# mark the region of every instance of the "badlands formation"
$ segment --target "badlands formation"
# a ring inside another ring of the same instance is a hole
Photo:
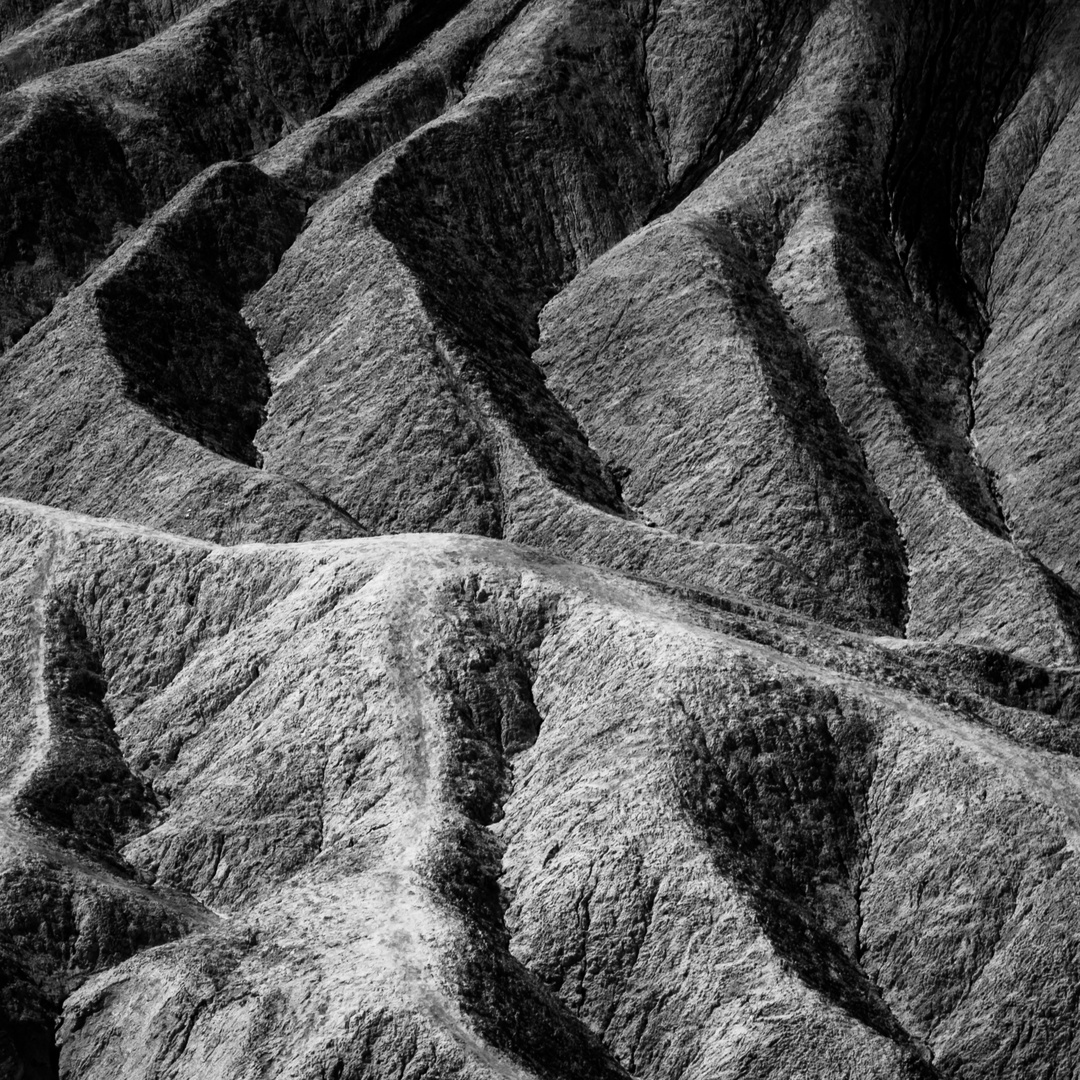
[[[0,0],[0,1076],[7,1080],[1073,1080],[1080,1061],[1080,11],[1072,0]]]

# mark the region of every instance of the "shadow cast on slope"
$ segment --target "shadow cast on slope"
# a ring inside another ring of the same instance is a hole
[[[126,395],[153,413],[163,424],[220,454],[255,467],[262,462],[252,442],[262,422],[270,392],[269,377],[259,344],[239,312],[243,299],[273,272],[281,255],[302,227],[303,205],[250,164],[218,167],[203,176],[133,243],[133,251],[96,287],[96,303],[109,350],[122,371]]]
[[[841,702],[832,690],[766,680],[748,685],[745,697],[716,701],[677,696],[674,702],[682,731],[682,759],[676,776],[683,808],[708,845],[719,869],[742,891],[774,948],[805,982],[862,1023],[926,1060],[926,1051],[914,1043],[860,965],[859,885],[866,845],[866,796],[873,778],[878,730],[856,702]],[[935,1075],[926,1062],[925,1076]]]

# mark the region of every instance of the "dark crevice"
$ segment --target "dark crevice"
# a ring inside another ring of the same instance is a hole
[[[541,601],[524,604],[516,589],[474,573],[448,585],[451,611],[458,613],[433,673],[440,696],[447,701],[447,769],[443,779],[445,799],[459,813],[441,826],[425,866],[426,877],[439,896],[469,920],[469,946],[459,950],[456,966],[458,997],[472,1025],[484,1040],[540,1076],[558,1076],[573,1080],[625,1080],[626,1074],[592,1031],[573,1017],[542,982],[509,953],[510,936],[505,924],[505,898],[500,887],[504,844],[488,826],[500,819],[513,782],[512,757],[534,745],[542,724],[532,696],[533,661],[556,616],[551,604]]]
[[[965,437],[974,468],[983,481],[986,494],[997,516],[996,527],[993,531],[1002,538],[1013,544],[1015,538],[1005,505],[1000,495],[997,478],[992,469],[983,462],[976,445],[974,432],[977,422],[977,415],[975,405],[975,396],[978,377],[978,354],[967,351],[968,360],[965,375],[965,388],[967,411]]]
[[[84,101],[34,101],[10,125],[2,125],[0,143],[0,351],[11,347],[52,311],[55,300],[84,278],[88,270],[107,255],[121,235],[141,220],[146,210],[140,191],[128,167],[122,147]]]
[[[920,327],[918,313],[906,311],[906,301],[918,302],[908,291],[893,311],[882,305],[881,294],[865,288],[865,281],[873,281],[878,267],[895,268],[896,254],[884,233],[866,228],[845,208],[837,208],[841,231],[850,240],[832,245],[833,264],[845,304],[862,340],[864,359],[895,406],[899,417],[948,494],[974,523],[996,537],[1005,538],[1005,525],[981,464],[972,452],[970,438],[970,397],[955,384],[970,376],[971,352],[951,335],[937,332],[932,322]],[[910,330],[912,321],[927,347],[911,349]],[[839,415],[858,407],[858,398],[836,403]],[[896,267],[895,285],[906,290],[902,268]]]
[[[992,318],[990,290],[994,263],[1010,231],[1015,214],[1028,182],[1038,169],[1043,157],[1076,103],[1080,85],[1073,72],[1072,78],[1056,79],[1052,91],[1036,88],[1037,110],[1027,109],[1023,120],[1034,124],[1034,130],[1026,129],[1022,138],[1010,139],[1004,158],[1008,163],[1008,179],[987,189],[989,174],[984,171],[968,225],[960,232],[964,268],[984,306],[987,319]],[[1071,66],[1069,59],[1080,28],[1080,17],[1066,6],[1058,11],[1057,19],[1043,19],[1036,34],[1038,43],[1032,50],[1052,72],[1056,62]],[[1001,117],[1000,131],[1017,116],[1014,109]]]
[[[599,206],[602,189],[617,189],[619,182],[601,162],[587,170],[580,195],[584,206],[547,206],[550,197],[540,178],[530,174],[511,130],[517,109],[495,101],[469,117],[467,132],[450,123],[415,136],[391,173],[378,185],[372,219],[417,277],[421,296],[454,362],[454,379],[488,400],[551,480],[585,502],[618,514],[624,513],[614,481],[590,447],[576,421],[553,396],[532,357],[537,347],[539,311],[577,272],[580,254],[569,248],[564,233],[570,223],[585,216],[610,217],[612,205]],[[463,154],[473,158],[481,145],[487,161],[472,170],[465,170]]]
[[[462,375],[454,358],[442,343],[436,338],[432,343],[433,351],[455,396],[475,425],[477,431],[485,433],[481,466],[489,493],[488,506],[490,516],[483,534],[493,539],[502,539],[505,534],[508,507],[500,467],[498,448],[492,444],[488,427],[474,389]]]
[[[270,379],[256,339],[237,313],[223,308],[195,282],[181,293],[177,280],[155,281],[152,267],[133,267],[139,278],[136,288],[131,280],[113,279],[97,291],[96,300],[110,353],[123,371],[125,393],[169,428],[191,438],[216,453],[253,467],[261,467],[261,458],[254,446],[254,438],[263,421],[270,394]]]
[[[662,164],[665,181],[669,178],[670,165],[666,148],[661,138],[653,105],[648,72],[649,40],[655,30],[659,14],[660,0],[647,0],[646,15],[642,29],[641,52],[641,93],[645,108],[649,130]]]
[[[333,499],[317,491],[304,482],[285,475],[279,474],[300,489],[313,500],[324,505],[345,522],[354,536],[367,536],[372,534],[372,530],[366,526],[346,509]]]
[[[1044,564],[1034,555],[1029,552],[1027,556],[1032,559],[1046,580],[1054,605],[1069,636],[1074,652],[1080,652],[1080,592]]]
[[[852,447],[860,462],[867,486],[883,509],[894,536],[899,553],[900,574],[897,629],[900,637],[906,637],[911,614],[910,593],[911,579],[910,558],[907,541],[903,527],[887,495],[876,479],[864,447],[854,431],[841,414],[836,397],[830,387],[828,366],[821,363],[804,329],[789,316],[793,332],[798,334],[814,358],[814,368],[821,381],[824,397],[837,423],[850,439]],[[782,307],[783,301],[772,284],[771,267],[766,279]]]
[[[874,477],[861,445],[843,420],[828,389],[828,372],[817,360],[806,334],[788,314],[767,273],[760,281],[766,303],[757,302],[750,291],[736,308],[744,339],[754,343],[762,374],[770,388],[770,397],[794,433],[803,430],[806,450],[817,459],[821,473],[836,484],[836,489],[824,512],[846,530],[862,532],[857,552],[845,551],[841,558],[861,561],[862,578],[869,583],[877,599],[873,610],[867,612],[868,622],[883,631],[904,633],[909,613],[909,562],[899,522]],[[784,336],[792,343],[786,361],[774,344]],[[805,438],[809,417],[816,417],[816,442]],[[876,520],[872,519],[871,508],[881,508]],[[776,331],[770,334],[770,315],[775,321]]]
[[[882,174],[896,251],[907,283],[917,301],[970,350],[977,351],[987,333],[984,299],[963,266],[962,249],[982,183],[992,137],[1021,96],[1034,69],[1046,7],[1044,0],[995,0],[990,11],[967,0],[911,0],[905,13],[899,60],[892,92],[892,125]]]
[[[334,85],[317,110],[316,115],[329,111],[343,99],[366,83],[399,64],[428,37],[439,30],[466,6],[467,0],[433,0],[420,6],[419,11],[406,20],[399,32],[388,39],[383,45],[352,61],[345,76]]]
[[[16,797],[17,811],[66,837],[68,843],[83,847],[115,864],[123,872],[128,872],[116,852],[125,838],[146,828],[160,809],[150,787],[133,773],[123,757],[106,697],[108,688],[99,651],[93,646],[73,595],[62,593],[52,596],[46,609],[44,675],[51,736],[45,759]]]
[[[839,424],[851,439],[864,471],[867,485],[881,505],[891,525],[899,553],[900,574],[897,628],[898,636],[906,637],[911,614],[910,592],[911,586],[911,571],[909,550],[904,530],[890,500],[875,478],[863,446],[840,416],[829,390],[827,371],[821,374],[826,396]]]
[[[30,967],[13,951],[0,942],[0,1076],[14,1080],[59,1080],[59,1052],[54,1033],[62,1011],[62,991],[59,986],[51,988],[54,993],[42,989]]]
[[[830,690],[804,687],[796,700],[774,701],[769,682],[752,691],[740,714],[727,717],[710,738],[694,707],[677,694],[673,703],[685,734],[677,781],[683,808],[706,841],[721,872],[739,888],[779,956],[795,970],[801,979],[860,1022],[908,1050],[910,1067],[928,1078],[934,1076],[926,1050],[903,1027],[859,964],[859,884],[866,847],[866,794],[872,780],[876,732],[867,718],[840,703]]]

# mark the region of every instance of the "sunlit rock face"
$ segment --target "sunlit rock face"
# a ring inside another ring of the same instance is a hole
[[[184,4],[0,0],[0,1076],[21,1080],[291,1080],[857,1078],[1072,1078],[1080,1066],[1077,845],[1080,841],[1080,256],[1080,11],[1068,0],[200,0]]]

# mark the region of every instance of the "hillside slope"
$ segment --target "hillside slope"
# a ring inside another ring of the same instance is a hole
[[[61,1014],[59,1074],[66,1077],[383,1076],[393,1074],[556,1076],[832,1075],[841,1061],[850,1076],[1027,1075],[1075,1060],[1072,925],[1080,815],[1080,743],[1070,724],[1077,679],[1048,683],[1045,699],[1009,688],[1040,682],[1037,668],[962,690],[965,653],[909,651],[717,598],[689,596],[474,537],[439,534],[278,546],[220,547],[10,502],[3,504],[8,621],[3,671],[25,674],[5,695],[4,903],[1,941],[10,965],[5,999],[15,1018],[7,1054],[46,1064],[53,1011]]]
[[[1080,167],[1080,14],[1069,0],[216,0],[190,3],[0,0],[0,746],[0,1075],[37,1078],[462,1077],[1063,1077],[1080,1064],[1074,861],[1080,815],[1080,525],[1076,174]]]

